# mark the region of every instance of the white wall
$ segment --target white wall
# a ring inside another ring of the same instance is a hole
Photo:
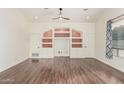
[[[105,53],[106,39],[106,22],[111,19],[120,15],[124,13],[124,9],[107,9],[99,18],[96,23],[96,31],[95,38],[96,36],[95,40],[96,44],[95,42],[95,54],[96,58],[102,61],[107,64],[109,64],[109,65],[114,67],[124,72],[124,58],[120,58],[114,57],[114,58],[113,60],[109,60],[105,58]]]
[[[57,28],[61,28],[66,27],[72,28],[82,32],[83,34],[83,46],[87,46],[87,48],[83,48],[85,47],[77,49],[72,48],[74,49],[71,48],[71,53],[70,57],[75,58],[73,57],[77,58],[92,57],[94,57],[94,48],[95,44],[94,46],[95,41],[94,34],[95,36],[95,31],[94,27],[95,29],[94,23],[68,23],[70,22],[63,23],[65,22],[59,23],[59,22],[57,23],[30,23],[30,33],[31,31],[30,35],[31,33],[30,37],[31,41],[30,42],[30,56],[31,58],[31,54],[34,53],[38,53],[41,55],[38,57],[43,58],[50,58],[54,57],[54,53],[53,48],[46,48],[46,49],[41,47],[41,41],[42,33],[51,29]],[[39,46],[40,46],[40,49],[36,47]]]
[[[27,24],[28,26],[26,19],[24,17],[18,10],[14,9],[2,9],[1,7],[0,12],[0,71],[2,71],[20,62],[21,62],[29,57],[29,33],[27,27],[28,27]]]

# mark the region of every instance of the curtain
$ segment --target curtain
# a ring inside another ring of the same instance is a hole
[[[108,22],[107,20],[107,24],[106,37],[106,58],[111,59],[113,58],[112,47],[112,21],[110,19]]]

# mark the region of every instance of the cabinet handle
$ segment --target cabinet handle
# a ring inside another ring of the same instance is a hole
[[[87,46],[84,46],[84,48],[87,48]]]

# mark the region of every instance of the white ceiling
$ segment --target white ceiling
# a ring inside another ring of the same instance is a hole
[[[71,19],[71,20],[68,21],[64,20],[64,22],[95,22],[96,19],[101,13],[104,9],[96,8],[88,8],[88,10],[86,11],[84,11],[84,8],[63,8],[62,15],[65,17],[67,17]],[[58,20],[52,20],[52,18],[58,17],[59,9],[60,8],[47,8],[49,9],[41,8],[22,8],[24,9],[19,9],[29,21],[34,22],[58,22]]]

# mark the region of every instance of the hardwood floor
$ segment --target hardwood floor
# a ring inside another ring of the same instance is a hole
[[[81,84],[90,84],[109,83],[113,83],[115,84],[120,83],[124,83],[124,73],[121,72],[107,65],[102,63],[97,60],[92,58],[72,59],[61,57],[60,58],[48,59],[44,59],[34,60],[30,59],[15,66],[7,70],[0,73],[0,83],[3,84],[7,83],[8,84],[42,84]]]

